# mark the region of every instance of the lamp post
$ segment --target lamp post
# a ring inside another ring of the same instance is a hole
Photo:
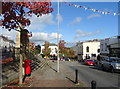
[[[58,45],[57,58],[57,72],[59,72],[59,33],[58,35],[59,31],[59,0],[58,1],[58,22],[57,35],[57,39]]]
[[[118,46],[117,53],[117,57],[120,58],[120,54],[119,56],[120,50],[120,36],[119,33],[117,37],[118,41]]]

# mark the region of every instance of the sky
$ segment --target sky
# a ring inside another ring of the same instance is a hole
[[[108,15],[104,15],[98,12],[94,12],[90,10],[86,10],[82,8],[78,8],[74,6],[70,6],[64,3],[60,3],[60,9],[59,7],[60,13],[58,16],[58,8],[57,10],[58,5],[56,2],[52,2],[52,6],[51,6],[54,10],[51,14],[45,15],[42,16],[38,18],[34,15],[33,16],[31,19],[32,24],[28,27],[26,27],[31,33],[32,31],[33,36],[30,38],[31,42],[35,42],[36,44],[40,44],[44,42],[44,41],[48,41],[52,43],[57,43],[57,38],[58,34],[56,33],[59,33],[59,40],[65,40],[65,42],[71,43],[71,44],[78,41],[82,41],[96,39],[102,39],[112,37],[118,35],[118,16],[116,15],[117,16],[106,14]],[[118,3],[116,2],[69,2],[78,5],[84,6],[92,8],[103,11],[116,12],[117,14],[118,10]],[[16,39],[15,37],[16,32],[14,31],[10,31],[10,32],[5,29],[0,28],[2,32],[3,35],[5,35],[9,36],[10,39]],[[57,22],[58,18],[56,17],[59,17],[59,23],[60,21],[59,27],[59,31]]]

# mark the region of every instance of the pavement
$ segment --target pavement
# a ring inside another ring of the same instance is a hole
[[[85,87],[85,85],[82,81],[78,80],[79,82],[79,84],[75,84],[75,71],[71,70],[71,68],[67,66],[62,64],[61,62],[65,62],[64,61],[60,61],[60,71],[58,73],[56,69],[57,69],[57,61],[49,61],[47,66],[45,67],[41,70],[39,70],[39,69],[33,72],[32,75],[33,81],[31,87]],[[71,63],[70,61],[69,63]]]

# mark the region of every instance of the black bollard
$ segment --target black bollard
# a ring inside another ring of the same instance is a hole
[[[27,77],[25,73],[23,80],[21,81],[24,83],[26,77]]]
[[[75,75],[76,78],[75,79],[75,84],[78,84],[78,70],[76,68],[75,73],[76,77]]]
[[[93,80],[91,82],[91,89],[96,89],[96,82],[97,81]]]

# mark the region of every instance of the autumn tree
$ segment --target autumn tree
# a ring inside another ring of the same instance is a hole
[[[65,46],[65,41],[64,40],[60,40],[59,43],[59,49],[63,49]]]
[[[42,51],[43,53],[43,55],[48,56],[50,55],[51,49],[49,48],[50,44],[49,42],[45,41],[44,48]]]
[[[2,2],[2,12],[3,18],[1,19],[3,28],[5,28],[9,30],[9,31],[13,29],[14,30],[15,30],[19,27],[20,23],[22,26],[29,26],[31,22],[30,21],[29,17],[32,17],[33,14],[37,15],[38,17],[41,16],[43,15],[41,14],[47,14],[52,12],[53,10],[54,9],[50,8],[51,4],[50,2]]]
[[[60,40],[59,43],[59,48],[60,52],[59,50],[60,57],[62,57],[64,53],[65,56],[65,44],[64,40]]]
[[[63,40],[60,40],[59,45],[60,53],[59,53],[61,58],[62,56],[63,58],[63,54],[65,57],[75,57],[75,53],[74,50],[68,47],[65,47],[65,43],[67,43]]]
[[[26,45],[29,41],[27,35],[28,32],[30,32],[26,29],[22,28],[23,27],[29,26],[31,22],[29,18],[30,16],[31,18],[34,13],[37,17],[42,16],[42,14],[47,14],[52,12],[53,10],[54,9],[50,8],[51,4],[51,2],[2,2],[2,16],[3,18],[1,19],[2,23],[2,27],[9,30],[9,31],[14,30],[15,30],[19,27],[21,28],[21,37],[21,41],[22,45]],[[22,27],[20,27],[21,24]]]
[[[47,14],[52,12],[53,10],[54,9],[50,8],[51,4],[50,2],[2,2],[2,14],[3,18],[1,19],[2,23],[2,27],[9,30],[9,31],[14,30],[16,30],[21,24],[23,28],[24,27],[29,26],[31,22],[29,18],[30,16],[31,18],[34,13],[37,17],[42,16],[42,14]],[[26,37],[27,37],[27,33],[30,32],[26,30],[28,29],[21,28],[21,34],[22,32],[25,33],[21,35],[24,36],[24,39],[25,40],[25,36]],[[28,41],[23,41],[22,36],[21,38],[21,43],[24,44],[27,42],[28,42]],[[26,38],[27,39],[29,38]]]
[[[36,45],[38,46],[35,46],[35,52],[36,54],[40,54],[41,50],[41,46],[40,45]]]
[[[75,57],[75,51],[73,49],[69,48],[67,48],[67,57]]]
[[[21,33],[21,45],[22,49],[25,49],[27,44],[28,44],[29,40],[27,36],[28,31],[29,32],[26,28],[25,30],[25,27],[30,25],[31,22],[29,18],[33,16],[34,14],[38,17],[43,15],[41,14],[47,14],[52,12],[53,10],[54,9],[49,6],[51,6],[51,2],[43,2],[44,1],[42,0],[42,2],[17,2],[13,0],[10,2],[2,2],[2,20],[1,18],[0,22],[2,22],[2,27],[9,30],[9,31],[14,30],[19,31],[17,30],[19,26],[20,30],[19,32]],[[21,54],[25,52],[26,52],[26,50],[22,51],[24,50],[21,50]],[[23,61],[19,62],[22,63],[22,62]],[[20,66],[22,66],[21,63]],[[20,81],[21,83],[21,80]]]

